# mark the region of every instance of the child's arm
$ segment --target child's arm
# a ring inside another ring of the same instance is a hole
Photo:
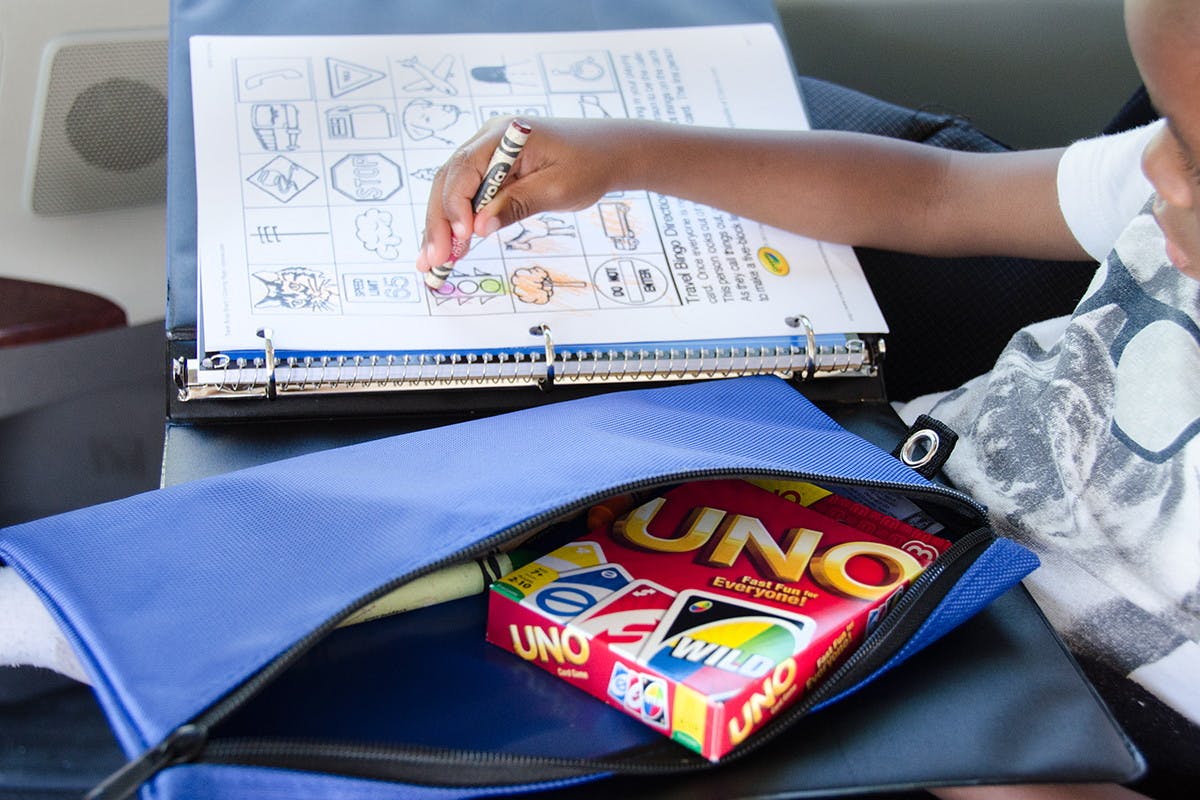
[[[434,182],[427,213],[425,242],[417,263],[422,270],[449,257],[452,225],[458,238],[487,233],[539,212],[583,209],[611,190],[644,189],[689,199],[821,240],[939,256],[999,254],[1059,259],[1088,259],[1065,224],[1058,206],[1056,178],[1060,150],[995,153],[965,153],[864,134],[825,131],[783,132],[711,129],[642,121],[538,119],[514,172],[496,199],[474,219],[469,204],[504,124],[486,126],[443,167]]]

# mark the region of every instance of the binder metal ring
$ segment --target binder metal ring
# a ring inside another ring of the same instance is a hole
[[[276,367],[275,348],[273,342],[273,332],[271,328],[264,327],[257,330],[256,334],[264,340],[264,364],[266,372],[265,391],[267,399],[276,399]]]
[[[810,320],[806,315],[800,314],[795,317],[791,317],[784,321],[792,327],[800,327],[804,329],[806,339],[805,364],[805,380],[810,380],[814,377],[816,370],[816,335]]]
[[[178,399],[185,402],[188,398],[188,392],[187,359],[182,357],[177,357],[172,362],[172,376],[176,388]]]
[[[548,391],[553,388],[555,373],[555,349],[550,327],[543,323],[530,329],[530,333],[534,335],[542,335],[544,339],[546,365],[545,376],[537,381],[539,386],[543,391]]]

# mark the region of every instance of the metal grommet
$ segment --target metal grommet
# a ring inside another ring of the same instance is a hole
[[[918,468],[930,463],[935,457],[941,442],[939,434],[935,431],[927,428],[923,428],[912,433],[905,441],[900,452],[900,460],[909,467]]]

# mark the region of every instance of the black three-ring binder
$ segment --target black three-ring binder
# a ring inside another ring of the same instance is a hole
[[[608,313],[628,314],[630,307],[613,308],[589,322],[590,314],[566,321],[592,339],[573,340],[571,327],[565,330],[553,321],[554,312],[534,323],[497,318],[490,330],[503,335],[501,340],[471,338],[475,345],[440,348],[437,344],[414,347],[403,338],[399,346],[378,343],[374,334],[366,338],[371,350],[312,349],[327,342],[310,338],[307,346],[297,344],[295,321],[281,322],[291,326],[292,337],[271,327],[259,326],[256,337],[231,335],[227,329],[224,338],[240,342],[229,350],[206,343],[203,320],[209,314],[196,310],[199,295],[197,227],[204,222],[203,214],[198,221],[196,163],[189,145],[195,142],[195,108],[185,38],[203,33],[324,34],[393,32],[400,34],[479,31],[541,33],[556,29],[568,32],[565,36],[590,30],[755,23],[760,29],[778,25],[768,8],[754,3],[706,3],[686,11],[671,9],[666,4],[632,8],[576,8],[574,5],[548,19],[531,20],[524,10],[509,16],[467,2],[465,8],[473,20],[447,20],[447,15],[421,7],[404,8],[403,19],[390,19],[381,27],[374,24],[379,15],[393,16],[393,9],[368,8],[372,26],[317,21],[325,14],[303,21],[258,18],[254,13],[232,12],[221,4],[197,4],[188,9],[185,37],[177,15],[172,63],[171,201],[168,210],[169,268],[168,338],[171,344],[171,374],[175,389],[171,396],[171,417],[175,420],[339,414],[340,408],[350,413],[379,408],[384,413],[516,407],[632,384],[712,379],[767,372],[800,381],[818,377],[867,378],[877,376],[883,348],[880,334],[818,330],[800,307],[777,316],[768,309],[791,305],[773,300],[748,317],[731,302],[683,303],[676,316],[675,332],[655,342],[627,339],[619,319],[645,318],[645,312],[610,319]],[[787,260],[770,246],[761,249],[755,268],[775,273],[767,276],[786,297],[803,287],[802,277],[773,277],[788,274]],[[285,148],[276,136],[264,141],[255,116],[250,120],[257,137],[247,146],[258,144],[278,161],[280,146],[291,153],[301,135],[296,119],[286,123],[295,128]],[[747,51],[765,53],[765,63],[778,63],[777,46],[786,65],[786,48],[781,39],[763,43],[761,33],[747,33],[743,47],[756,40],[761,44]],[[815,251],[804,260],[824,258],[829,274],[836,274],[838,261],[853,257],[816,242]],[[207,59],[205,81],[220,70],[220,40],[201,40]],[[630,248],[627,225],[600,215],[605,231],[613,228],[613,248]],[[268,408],[223,403],[226,400],[267,399],[284,401]],[[389,324],[386,317],[378,317],[377,332],[407,324],[402,315]],[[364,88],[385,76],[366,73],[367,67],[359,67]],[[255,17],[245,28],[228,21],[239,17]],[[338,144],[306,140],[303,146],[324,148]],[[432,308],[448,299],[438,296],[427,300]],[[471,397],[454,398],[455,391],[468,389]],[[225,99],[204,101],[223,110]],[[324,80],[319,62],[310,68],[322,75],[308,80]],[[238,87],[231,98],[247,104]],[[434,319],[420,329],[438,330]],[[740,234],[742,221],[729,218]],[[255,98],[254,112],[266,107]],[[607,326],[599,340],[596,325]],[[346,332],[339,326],[341,341],[348,341]],[[522,317],[539,317],[521,308]],[[513,331],[525,325],[528,336]],[[271,109],[292,104],[273,102]],[[213,153],[213,145],[205,145],[205,153]],[[742,324],[730,325],[741,314]],[[755,331],[741,330],[747,322]],[[653,271],[647,261],[642,272]],[[515,276],[512,295],[518,295]],[[541,396],[554,388],[552,397]],[[653,204],[653,197],[640,199]]]

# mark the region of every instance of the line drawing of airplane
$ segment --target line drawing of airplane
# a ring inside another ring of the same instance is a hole
[[[457,89],[450,81],[454,57],[447,54],[432,69],[423,64],[416,56],[397,62],[402,66],[409,68],[419,75],[419,79],[408,84],[403,87],[406,91],[433,91],[452,96],[458,94]]]

